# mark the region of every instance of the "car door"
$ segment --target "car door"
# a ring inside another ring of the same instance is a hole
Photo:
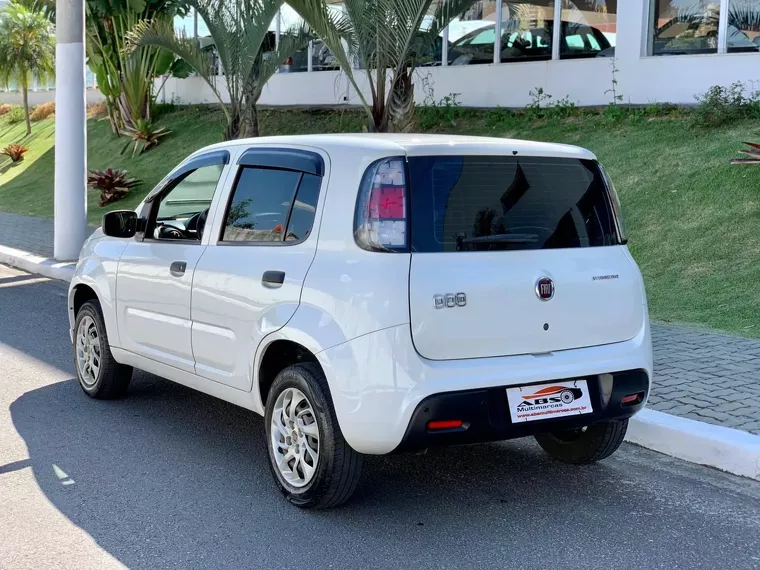
[[[192,292],[192,343],[197,375],[242,390],[251,390],[252,362],[261,338],[285,325],[297,309],[305,276],[316,253],[319,205],[326,186],[326,156],[310,150],[291,149],[253,148],[244,151],[237,162],[235,180],[209,234],[209,243],[196,268]]]
[[[217,187],[224,178],[229,160],[229,151],[215,151],[191,159],[170,175],[162,188],[149,196],[142,210],[144,229],[126,248],[120,259],[117,272],[117,308],[119,331],[123,349],[189,372],[194,372],[194,361],[192,353],[190,309],[191,287],[195,267],[205,247],[202,239],[205,219],[212,205]]]

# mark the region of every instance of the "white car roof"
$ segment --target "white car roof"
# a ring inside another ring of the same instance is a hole
[[[309,146],[323,150],[329,154],[338,153],[343,149],[365,148],[389,156],[396,154],[404,154],[408,156],[463,155],[503,155],[560,157],[584,159],[596,159],[595,155],[586,149],[570,145],[501,138],[451,135],[411,134],[329,134],[262,137],[229,141],[210,146],[198,152],[231,147],[280,144]]]

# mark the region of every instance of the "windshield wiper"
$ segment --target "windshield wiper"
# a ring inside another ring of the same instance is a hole
[[[512,243],[519,244],[534,243],[538,241],[539,236],[535,234],[495,234],[495,235],[467,238],[462,239],[462,244],[487,243]]]

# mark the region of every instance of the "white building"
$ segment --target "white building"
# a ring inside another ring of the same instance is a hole
[[[481,0],[450,28],[448,42],[444,38],[433,65],[418,68],[415,94],[419,104],[454,94],[462,105],[478,107],[520,107],[532,102],[530,92],[539,86],[556,100],[566,96],[577,105],[603,105],[612,101],[613,61],[617,83],[614,90],[624,103],[638,104],[661,102],[688,104],[711,86],[760,80],[760,0],[557,0],[531,0],[517,1]],[[357,104],[359,100],[340,71],[305,71],[301,73],[278,73],[265,88],[260,102],[269,106]],[[183,103],[216,102],[212,94],[199,77],[168,81],[165,97]],[[563,26],[552,25],[560,19]]]

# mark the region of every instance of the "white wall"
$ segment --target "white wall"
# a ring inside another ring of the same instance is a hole
[[[43,91],[34,91],[28,90],[28,101],[31,108],[42,103],[55,101],[55,90]],[[0,92],[0,103],[7,104],[14,104],[21,105],[23,102],[23,97],[21,91],[9,91],[7,92]],[[86,98],[87,104],[92,104],[104,101],[104,97],[100,91],[96,89],[86,89]]]
[[[577,105],[603,105],[612,102],[612,94],[607,92],[612,86],[611,58],[583,59],[517,63],[418,68],[415,77],[415,99],[420,104],[431,98],[437,102],[447,95],[458,93],[457,99],[463,106],[484,107],[522,107],[531,102],[530,90],[541,87],[556,100],[566,96]],[[711,85],[727,85],[736,81],[760,81],[760,53],[644,57],[649,16],[649,0],[628,0],[618,3],[616,52],[617,92],[625,103],[638,104],[658,103],[694,104],[696,94],[703,94]],[[260,103],[265,105],[280,106],[330,106],[361,103],[342,72],[313,72],[309,73],[277,73],[265,87]],[[206,103],[217,102],[210,90],[198,77],[184,80],[168,80],[166,88],[166,99],[184,103]],[[366,76],[356,70],[357,79],[369,99]]]

